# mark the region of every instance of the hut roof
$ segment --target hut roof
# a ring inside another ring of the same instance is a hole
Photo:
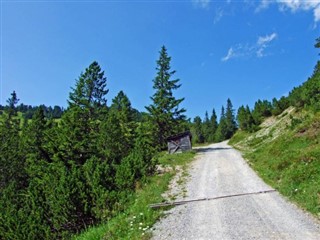
[[[183,137],[188,136],[192,137],[191,133],[189,132],[191,131],[188,131],[181,133],[168,137],[167,140],[168,141],[179,139]]]

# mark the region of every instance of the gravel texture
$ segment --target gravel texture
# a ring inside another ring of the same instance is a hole
[[[276,192],[268,193],[197,202],[193,202],[174,207],[167,212],[166,216],[154,225],[153,235],[152,239],[156,240],[173,239],[177,240],[182,239],[220,239],[218,240],[229,239],[303,239],[320,239],[320,225],[318,221],[295,206],[287,201]],[[226,142],[213,144],[205,148],[198,148],[199,152],[195,161],[193,161],[189,169],[189,177],[186,183],[187,197],[179,197],[175,201],[202,198],[211,198],[231,194],[229,195],[269,190],[273,189],[264,183],[247,164],[239,152],[228,146]]]

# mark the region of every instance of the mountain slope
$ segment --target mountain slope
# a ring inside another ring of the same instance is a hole
[[[239,130],[230,141],[230,144],[242,151],[249,164],[253,167],[264,180],[290,199],[302,207],[320,218],[320,113],[312,111],[300,110],[290,107],[280,115],[276,117],[267,118],[260,126],[260,130],[254,133],[247,133]]]

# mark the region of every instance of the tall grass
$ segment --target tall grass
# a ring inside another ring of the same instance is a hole
[[[247,150],[244,156],[248,159],[250,164],[264,180],[275,188],[281,193],[308,211],[319,217],[320,217],[320,113],[314,115],[309,112],[309,116],[301,121],[292,121],[286,132],[274,140],[267,144],[246,146]],[[236,144],[238,140],[244,138],[237,136],[231,143]]]

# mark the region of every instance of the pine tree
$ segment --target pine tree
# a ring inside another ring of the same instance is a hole
[[[209,142],[210,141],[211,129],[212,129],[210,120],[209,119],[208,113],[206,110],[205,115],[203,122],[203,130],[204,140],[205,142]]]
[[[7,101],[8,105],[8,113],[9,117],[14,116],[12,115],[16,115],[17,111],[16,110],[16,106],[19,101],[19,98],[18,100],[17,95],[15,91],[14,90],[11,94],[11,99],[10,97]]]
[[[215,140],[215,134],[217,130],[218,126],[217,120],[217,116],[214,108],[213,108],[211,117],[210,118],[211,127],[210,131],[210,135],[209,140],[210,142],[214,142]]]
[[[22,221],[24,216],[23,211],[24,205],[23,198],[25,194],[24,190],[28,183],[28,177],[25,168],[26,159],[25,158],[25,150],[22,146],[21,141],[21,136],[20,119],[17,114],[17,110],[16,106],[19,101],[15,92],[13,92],[7,101],[8,105],[5,109],[4,113],[0,122],[0,202],[0,211],[1,215],[0,220],[0,239],[22,239],[23,235],[19,234],[24,222]]]
[[[14,90],[10,97],[7,101],[8,107],[3,117],[3,121],[0,121],[0,134],[1,138],[0,149],[0,188],[5,187],[10,183],[16,183],[18,188],[24,185],[25,175],[24,166],[25,162],[24,153],[23,149],[21,149],[20,127],[20,118],[17,117],[17,113],[16,106],[19,100]]]
[[[244,131],[253,131],[254,129],[254,121],[251,112],[249,108],[249,106],[243,107],[245,106],[240,106],[242,107],[239,107],[237,115],[238,125],[239,123],[239,128]]]
[[[101,107],[105,106],[107,101],[105,97],[108,92],[106,88],[106,78],[104,75],[104,71],[101,71],[101,68],[95,60],[80,76],[76,83],[76,87],[72,88],[72,92],[69,94],[69,98],[68,102],[70,107],[76,106],[82,108],[88,108],[93,109],[96,107]]]
[[[106,88],[106,78],[98,63],[94,61],[80,76],[70,94],[68,102],[69,106],[63,115],[59,124],[59,130],[57,143],[59,151],[53,156],[55,160],[60,166],[58,175],[54,180],[57,185],[62,187],[60,192],[66,193],[68,202],[68,221],[72,226],[73,230],[80,228],[87,224],[102,218],[104,210],[110,206],[107,193],[113,186],[110,180],[110,174],[109,163],[105,153],[106,149],[102,148],[100,143],[101,137],[102,124],[106,118],[107,108],[105,95],[109,92]],[[59,185],[64,184],[64,180],[68,180],[68,186]],[[53,167],[52,172],[58,170]],[[107,149],[111,151],[114,149]]]
[[[127,156],[134,146],[135,132],[137,125],[134,121],[134,112],[131,106],[131,103],[127,96],[121,90],[116,97],[112,100],[112,104],[109,110],[108,114],[102,124],[101,129],[100,143],[103,145],[99,148],[104,149],[105,155],[115,164],[120,164],[121,159]]]
[[[85,163],[85,161],[98,152],[97,148],[96,139],[98,139],[100,123],[106,112],[106,102],[105,95],[109,92],[106,88],[106,77],[104,77],[104,73],[97,62],[93,62],[80,76],[76,83],[76,87],[72,88],[72,92],[70,93],[68,102],[69,104],[69,108],[62,117],[61,122],[60,147],[61,152],[60,156],[66,161],[72,160],[81,165]]]
[[[159,58],[156,69],[157,71],[157,77],[153,80],[155,92],[151,99],[154,102],[146,108],[149,113],[154,127],[153,131],[155,138],[155,146],[161,149],[164,149],[166,145],[166,138],[173,134],[178,132],[184,130],[184,123],[186,119],[185,115],[183,114],[186,110],[183,108],[179,108],[179,106],[185,98],[176,99],[173,94],[173,90],[180,88],[179,79],[171,80],[172,77],[175,73],[175,71],[171,71],[170,63],[171,59],[167,53],[167,49],[163,46],[161,49]]]
[[[253,111],[252,110],[252,115],[254,119],[256,125],[259,125],[265,117],[268,117],[272,115],[272,105],[269,101],[265,100],[261,101],[260,98],[255,104]]]
[[[227,129],[226,119],[225,110],[223,106],[222,105],[220,118],[218,126],[215,136],[216,143],[222,141],[226,139]]]
[[[201,118],[198,116],[196,116],[193,121],[193,141],[196,143],[204,143],[205,139],[203,132],[203,124]]]
[[[237,128],[236,122],[235,119],[233,106],[231,101],[228,97],[227,101],[226,112],[226,130],[227,128],[226,132],[225,139],[228,139],[232,137],[235,132]]]

